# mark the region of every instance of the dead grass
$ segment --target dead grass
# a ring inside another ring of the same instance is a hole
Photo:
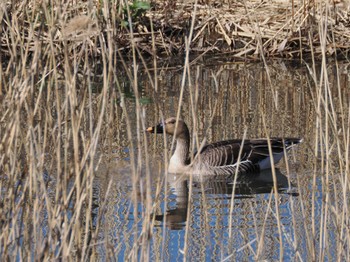
[[[151,9],[136,15],[132,15],[129,22],[127,15],[127,5],[125,1],[81,2],[77,5],[73,5],[68,1],[62,4],[54,1],[47,7],[44,2],[36,1],[15,1],[2,3],[0,14],[3,18],[1,28],[2,37],[1,44],[3,55],[11,56],[14,47],[19,48],[22,44],[26,43],[28,51],[32,52],[38,43],[63,51],[64,43],[68,42],[69,46],[79,46],[90,48],[92,56],[101,55],[102,48],[95,42],[98,35],[105,37],[110,36],[117,45],[119,51],[130,54],[133,44],[143,53],[153,56],[184,54],[185,50],[185,38],[190,31],[192,17],[196,17],[193,28],[193,37],[190,47],[190,53],[201,53],[230,54],[234,57],[239,58],[260,59],[261,55],[272,57],[299,58],[309,58],[312,52],[316,58],[321,55],[321,38],[319,34],[319,28],[327,28],[326,45],[326,54],[347,57],[350,44],[350,4],[348,0],[334,1],[262,1],[254,0],[241,2],[227,1],[198,1],[195,7],[195,1],[151,1]]]
[[[233,2],[173,2],[153,1],[151,10],[142,15],[133,17],[125,1],[6,1],[0,3],[1,28],[0,81],[0,256],[8,260],[31,258],[35,260],[86,260],[97,255],[98,235],[102,226],[99,219],[105,214],[106,196],[112,185],[108,180],[106,195],[100,194],[93,186],[97,169],[104,156],[104,150],[111,152],[115,145],[109,142],[116,136],[128,149],[131,185],[129,213],[139,214],[138,206],[141,202],[143,208],[139,217],[135,217],[135,226],[125,229],[125,236],[133,241],[124,256],[130,260],[149,260],[150,245],[153,234],[155,205],[152,195],[148,149],[148,139],[143,132],[148,111],[142,105],[140,87],[140,66],[144,67],[142,72],[149,81],[155,100],[159,98],[161,79],[169,80],[159,71],[159,56],[179,54],[184,62],[177,110],[179,115],[183,107],[183,99],[189,99],[188,112],[194,119],[194,130],[199,133],[196,118],[199,100],[199,68],[193,82],[190,60],[190,53],[229,53],[238,58],[264,59],[267,71],[266,57],[270,56],[299,57],[310,56],[314,61],[319,58],[322,63],[321,74],[315,70],[315,62],[309,67],[313,77],[310,87],[313,95],[312,104],[316,110],[315,167],[320,163],[324,174],[324,189],[325,198],[321,232],[314,232],[314,223],[307,242],[312,258],[325,257],[323,246],[327,246],[327,225],[331,214],[340,230],[337,248],[345,256],[349,256],[348,207],[347,197],[349,190],[349,116],[348,101],[341,94],[330,90],[327,57],[334,54],[347,56],[349,45],[348,7],[341,8],[327,2],[272,3],[257,1]],[[332,196],[327,187],[337,174],[340,178],[343,207],[331,202]],[[187,223],[184,253],[189,251],[191,227]],[[122,243],[114,246],[105,240],[106,251],[113,256]],[[209,119],[213,120],[220,105],[215,101],[210,107]],[[166,182],[162,177],[156,186],[157,198]],[[125,102],[126,88],[134,95],[132,104]],[[154,107],[158,120],[162,113],[157,100]],[[279,219],[279,213],[269,200],[270,211]],[[149,68],[144,57],[151,54],[153,69]],[[268,76],[267,86],[275,93],[273,82]],[[258,258],[263,235],[256,233],[259,240]],[[216,79],[220,75],[220,71],[206,77]],[[321,238],[320,246],[315,246],[315,238]],[[223,102],[226,94],[217,92]],[[333,170],[334,165],[339,167],[340,175]],[[248,118],[248,108],[242,111]],[[190,184],[189,196],[193,192]],[[338,93],[337,100],[332,97]],[[201,141],[196,137],[197,145]],[[280,236],[283,228],[279,227]]]

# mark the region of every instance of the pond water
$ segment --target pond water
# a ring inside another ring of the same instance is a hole
[[[0,149],[8,155],[1,156],[0,233],[0,255],[13,256],[19,261],[28,256],[37,261],[44,258],[93,260],[146,261],[230,261],[283,260],[288,261],[347,260],[350,255],[349,204],[350,109],[349,64],[330,62],[325,66],[287,62],[279,60],[266,64],[258,63],[229,62],[203,56],[184,70],[181,63],[159,63],[155,70],[151,62],[146,69],[143,63],[102,70],[108,75],[100,78],[100,68],[72,75],[68,73],[59,76],[54,69],[41,80],[12,77],[23,84],[14,84],[12,96],[10,88],[2,96],[4,113],[0,122],[1,143]],[[146,128],[178,113],[189,126],[191,137],[191,149],[195,150],[205,141],[209,143],[233,138],[292,137],[303,138],[303,142],[292,148],[277,166],[275,172],[268,170],[248,176],[235,182],[229,179],[201,179],[168,173],[166,169],[172,150],[172,138],[145,132]],[[5,84],[12,81],[10,69]]]
[[[102,211],[98,225],[99,229],[95,245],[99,259],[114,258],[120,261],[136,259],[143,261],[147,257],[152,261],[229,261],[282,260],[310,261],[322,256],[327,260],[335,260],[334,253],[340,261],[349,253],[346,235],[346,226],[340,227],[338,214],[348,214],[344,210],[349,202],[343,182],[346,174],[339,167],[336,154],[327,156],[327,166],[324,155],[322,123],[317,120],[323,113],[317,110],[317,88],[306,64],[300,65],[278,61],[270,63],[267,67],[260,63],[222,63],[208,59],[191,66],[190,75],[186,80],[183,91],[181,87],[183,69],[179,66],[166,66],[147,72],[152,76],[156,75],[158,82],[156,89],[148,77],[146,70],[139,69],[139,94],[138,101],[129,81],[122,83],[123,97],[118,99],[117,109],[119,121],[114,124],[109,146],[99,152],[105,160],[100,162],[95,175],[97,188],[94,200]],[[277,167],[277,192],[273,193],[274,185],[272,171],[268,170],[238,183],[234,186],[232,181],[190,181],[183,176],[166,174],[165,164],[171,152],[171,138],[142,133],[146,126],[152,126],[164,118],[176,115],[180,104],[182,118],[188,123],[194,143],[194,149],[205,138],[208,143],[233,138],[242,138],[246,132],[246,138],[271,137],[303,137],[303,143],[293,148]],[[327,67],[330,96],[337,108],[336,113],[338,117],[341,102],[346,115],[349,109],[349,65],[340,63],[337,75],[336,64]],[[327,140],[336,149],[336,137],[330,131]],[[128,140],[128,126],[135,142],[130,148]],[[121,105],[127,108],[128,115],[122,114]],[[337,117],[337,124],[341,127],[342,119]],[[130,167],[135,162],[136,170]],[[142,118],[141,125],[136,119]],[[139,115],[135,109],[139,105]],[[322,70],[316,68],[317,74]]]

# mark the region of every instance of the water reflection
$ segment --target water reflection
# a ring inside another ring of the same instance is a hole
[[[181,175],[168,174],[167,180],[172,193],[175,197],[175,204],[171,208],[167,209],[165,214],[158,215],[154,218],[158,221],[164,222],[169,229],[176,230],[181,229],[185,226],[185,222],[187,221],[188,204],[189,198],[188,200],[189,195],[188,188],[188,181],[187,176]]]
[[[165,164],[171,154],[171,139],[164,140],[163,136],[147,136],[140,142],[140,123],[135,112],[135,101],[132,88],[125,84],[123,104],[127,109],[130,132],[133,140],[131,146],[124,112],[121,107],[121,102],[117,99],[115,117],[110,123],[117,124],[102,126],[100,151],[110,160],[108,170],[103,169],[104,164],[100,164],[100,200],[105,208],[99,208],[99,232],[92,242],[102,260],[112,254],[120,261],[136,257],[139,251],[139,238],[144,232],[145,224],[151,228],[152,236],[146,246],[151,261],[178,261],[184,259],[184,248],[186,244],[186,259],[191,260],[206,261],[227,260],[234,261],[279,260],[283,243],[283,258],[306,261],[313,257],[308,254],[312,251],[317,256],[321,245],[316,233],[323,227],[329,229],[327,250],[334,251],[339,243],[334,219],[324,212],[324,192],[335,188],[332,204],[343,206],[342,193],[338,169],[333,170],[337,178],[332,185],[323,185],[323,172],[316,171],[314,147],[320,132],[316,128],[315,91],[307,67],[298,67],[280,62],[269,64],[269,76],[263,65],[239,63],[207,65],[196,65],[190,68],[192,73],[184,90],[181,108],[181,116],[190,126],[193,147],[198,148],[204,138],[209,142],[242,137],[247,130],[247,138],[269,137],[302,137],[305,141],[295,149],[290,151],[287,158],[279,164],[276,172],[278,195],[271,194],[274,186],[272,172],[268,170],[234,185],[231,181],[206,180],[189,182],[187,177],[164,176]],[[140,94],[145,99],[140,101],[143,120],[148,125],[158,123],[160,118],[176,114],[180,101],[182,70],[157,70],[158,90],[148,81],[146,73],[141,71],[139,79],[142,83]],[[349,99],[348,76],[342,74],[339,85],[330,67],[330,90],[336,102],[343,103],[343,112],[349,112]],[[147,168],[151,168],[151,184],[152,212],[146,217],[146,180]],[[137,169],[136,174],[131,171],[132,154],[136,155]],[[156,221],[146,220],[152,216]],[[233,189],[235,194],[232,208]]]
[[[220,200],[233,198],[232,197],[234,187],[234,199],[252,198],[259,194],[268,194],[273,193],[274,181],[272,170],[264,170],[259,173],[251,174],[243,178],[241,178],[234,183],[232,179],[228,180],[219,180],[216,178],[209,179],[207,177],[205,181],[192,181],[194,198],[196,194],[204,194],[208,197]],[[190,183],[189,177],[185,175],[180,175],[168,174],[167,177],[168,184],[175,199],[175,204],[170,207],[164,214],[156,215],[155,219],[164,223],[170,230],[179,230],[186,226],[188,208],[189,198],[189,192],[188,183]],[[297,196],[296,188],[293,187],[288,179],[279,169],[275,169],[276,183],[278,193],[289,194]]]
[[[209,142],[243,137],[244,131],[247,130],[247,138],[269,137],[302,137],[305,141],[295,150],[290,152],[286,161],[281,161],[276,172],[279,196],[272,195],[273,179],[271,171],[264,172],[246,181],[240,181],[235,187],[235,196],[232,210],[231,203],[233,186],[232,181],[206,181],[189,183],[188,179],[182,179],[167,177],[170,194],[165,191],[163,201],[157,203],[156,220],[151,250],[154,257],[166,261],[175,261],[184,259],[183,250],[186,242],[188,259],[193,257],[197,260],[223,260],[228,257],[230,261],[241,260],[277,260],[280,256],[280,242],[283,242],[283,251],[286,258],[308,260],[310,241],[304,232],[320,229],[320,217],[322,213],[322,177],[313,178],[315,138],[315,122],[316,116],[314,96],[315,88],[307,68],[278,61],[269,65],[269,76],[262,64],[230,63],[207,66],[202,64],[191,67],[192,73],[184,90],[181,108],[181,117],[188,123],[195,148],[199,146],[204,138]],[[166,117],[174,114],[177,110],[180,102],[182,70],[162,70],[158,72],[159,88],[156,92],[152,85],[144,80],[142,95],[155,101],[155,105],[144,105],[145,121],[148,125],[158,123],[162,116]],[[171,139],[164,141],[163,137],[150,136],[147,141],[151,164],[155,166],[164,165],[170,154]],[[335,97],[342,96],[343,107],[348,109],[349,101],[347,76],[340,77],[340,89],[337,89],[337,79],[333,73],[334,68],[330,67],[330,88]],[[153,172],[155,179],[163,179],[165,167],[159,172]],[[335,237],[328,242],[336,243]],[[334,227],[329,223],[330,228]]]

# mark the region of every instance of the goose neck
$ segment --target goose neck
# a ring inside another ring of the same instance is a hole
[[[172,158],[172,161],[175,161],[178,165],[185,166],[187,163],[189,151],[189,138],[182,137],[178,137],[176,140],[176,148]]]

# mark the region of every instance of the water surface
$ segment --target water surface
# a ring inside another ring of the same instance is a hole
[[[149,258],[153,261],[179,261],[185,258],[191,261],[233,261],[278,260],[282,257],[286,260],[308,261],[323,254],[328,260],[332,260],[340,241],[335,222],[329,210],[340,208],[345,204],[340,182],[343,176],[338,169],[335,158],[331,171],[333,175],[326,183],[321,156],[315,157],[315,144],[320,143],[318,137],[316,87],[307,66],[277,61],[269,64],[267,68],[259,63],[213,63],[204,61],[191,67],[191,74],[181,91],[182,68],[178,66],[157,69],[158,90],[151,84],[145,71],[140,70],[139,83],[140,104],[142,123],[138,125],[135,110],[135,95],[128,80],[123,85],[124,96],[119,99],[119,107],[125,103],[131,128],[135,142],[143,133],[144,127],[154,125],[164,117],[175,116],[181,102],[181,117],[188,123],[193,140],[193,148],[198,147],[204,138],[209,142],[242,137],[246,131],[246,138],[271,137],[299,137],[304,139],[303,143],[289,152],[288,157],[281,161],[276,171],[278,194],[273,193],[273,177],[271,171],[265,171],[233,186],[232,181],[189,181],[180,176],[166,175],[165,164],[170,154],[171,137],[164,142],[163,136],[148,135],[143,145],[134,143],[132,149],[128,142],[124,115],[120,112],[120,121],[113,132],[111,150],[103,151],[108,160],[101,163],[96,175],[103,197],[111,183],[106,198],[106,205],[100,223],[100,231],[98,241],[98,255],[105,258],[112,256],[119,260],[136,258],[143,259],[141,249],[135,248],[135,243],[140,235],[149,233]],[[335,103],[342,103],[346,113],[349,108],[348,70],[345,64],[340,64],[340,81],[338,86],[334,65],[328,67],[331,95]],[[147,202],[146,182],[150,176],[151,180],[152,212],[149,227],[146,231],[144,222]],[[130,167],[130,161],[138,161],[137,176]],[[324,203],[326,189],[335,202]],[[335,141],[331,134],[328,140]],[[149,70],[153,77],[155,71]]]

